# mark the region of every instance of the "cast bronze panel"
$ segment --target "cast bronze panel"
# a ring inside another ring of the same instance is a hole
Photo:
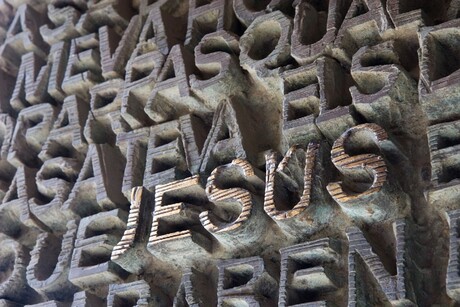
[[[460,305],[460,29],[460,0],[0,0],[0,306],[455,306]]]

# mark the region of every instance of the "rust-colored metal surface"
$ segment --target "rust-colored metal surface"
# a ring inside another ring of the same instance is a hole
[[[224,306],[460,306],[460,0],[0,0],[0,306]]]

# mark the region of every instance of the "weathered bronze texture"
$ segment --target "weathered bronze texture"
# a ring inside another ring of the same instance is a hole
[[[27,0],[0,0],[0,306],[235,306],[460,306],[460,0]]]

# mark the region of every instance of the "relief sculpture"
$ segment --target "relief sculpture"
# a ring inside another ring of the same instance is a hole
[[[460,0],[0,0],[0,306],[116,306],[222,306],[460,306]]]

